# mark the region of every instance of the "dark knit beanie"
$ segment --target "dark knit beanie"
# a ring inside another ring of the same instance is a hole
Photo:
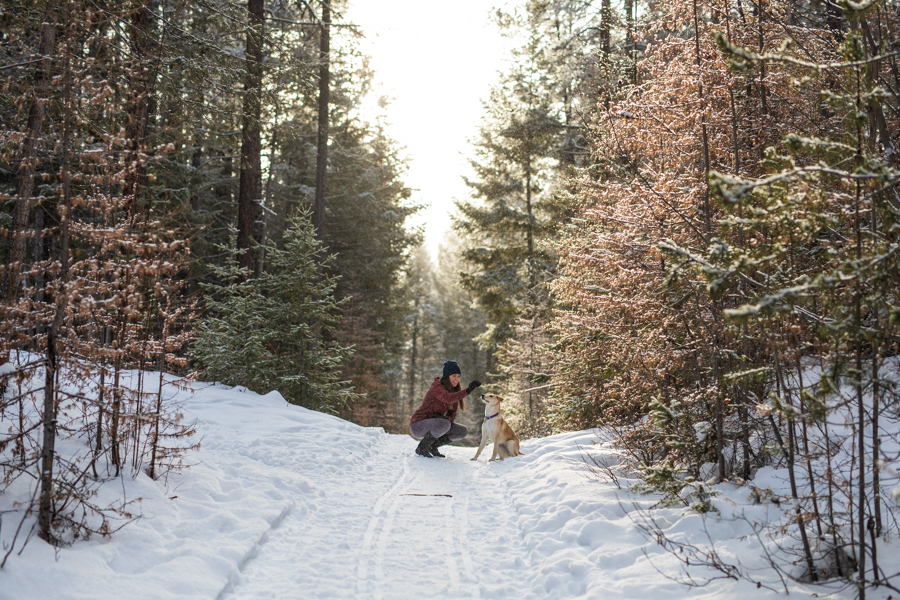
[[[445,378],[453,374],[461,374],[460,368],[457,362],[452,360],[447,360],[443,365],[443,372],[442,377]]]

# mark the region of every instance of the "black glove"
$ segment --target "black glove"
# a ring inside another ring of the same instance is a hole
[[[481,386],[481,382],[480,382],[476,380],[472,380],[468,385],[466,389],[467,393],[471,394],[473,390]]]

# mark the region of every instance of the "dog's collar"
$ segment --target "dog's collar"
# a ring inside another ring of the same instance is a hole
[[[494,418],[498,416],[499,416],[500,413],[499,412],[492,415],[488,417],[485,417],[484,421],[486,421]]]

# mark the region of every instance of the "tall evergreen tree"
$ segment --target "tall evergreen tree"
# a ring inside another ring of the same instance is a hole
[[[248,14],[245,53],[245,77],[241,128],[240,173],[238,203],[237,235],[236,246],[240,253],[238,257],[239,264],[251,274],[255,272],[255,254],[252,248],[252,240],[259,242],[257,224],[259,212],[261,185],[261,114],[263,75],[263,48],[265,15],[264,10],[264,0],[247,0]]]
[[[310,215],[304,212],[290,219],[282,249],[272,244],[267,250],[269,268],[257,278],[246,279],[233,267],[224,267],[220,276],[225,280],[240,281],[229,285],[205,284],[209,314],[200,327],[192,352],[202,368],[202,376],[231,385],[242,385],[261,393],[278,390],[291,402],[313,409],[334,412],[356,397],[349,382],[341,380],[342,363],[352,351],[326,339],[340,320],[340,311],[334,297],[336,277],[328,272],[333,258],[322,256],[321,243],[317,242]]]
[[[523,71],[512,75],[502,85],[495,88],[487,105],[486,125],[481,129],[475,148],[478,157],[471,162],[476,177],[466,180],[472,191],[473,200],[456,204],[461,213],[454,227],[469,242],[463,250],[463,260],[473,267],[473,272],[461,275],[461,285],[471,292],[489,317],[488,331],[482,340],[489,345],[496,345],[511,337],[515,321],[526,305],[536,306],[546,299],[546,294],[540,287],[554,271],[554,256],[539,245],[557,226],[558,207],[552,200],[552,169],[557,165],[555,155],[561,124],[552,107],[552,101],[535,57]]]
[[[395,143],[387,135],[381,117],[370,123],[362,119],[356,109],[362,97],[369,92],[373,74],[351,39],[333,45],[330,67],[331,97],[329,136],[332,142],[328,152],[328,191],[324,207],[323,243],[334,256],[334,273],[340,276],[334,296],[341,301],[343,319],[331,335],[343,345],[357,348],[352,358],[344,363],[344,377],[352,382],[362,397],[340,413],[357,423],[387,425],[397,420],[397,380],[402,377],[401,362],[404,358],[406,296],[401,283],[408,250],[420,236],[406,228],[405,220],[418,209],[409,199],[411,193],[402,180],[406,165]],[[285,109],[285,119],[279,126],[278,161],[272,183],[272,210],[281,216],[298,202],[313,206],[316,186],[317,104],[312,96]],[[276,222],[270,230],[273,241],[281,236]],[[334,39],[344,36],[338,31]]]
[[[565,210],[558,178],[563,153],[571,163],[572,155],[562,152],[572,144],[571,130],[566,126],[566,106],[561,100],[559,81],[554,80],[549,51],[539,21],[526,19],[523,24],[513,20],[508,26],[525,30],[526,40],[514,54],[514,67],[492,91],[486,110],[485,122],[475,143],[476,159],[470,161],[476,176],[466,180],[472,191],[472,200],[456,203],[460,214],[454,227],[466,241],[461,254],[466,268],[460,275],[461,286],[472,295],[477,305],[487,316],[487,329],[478,339],[485,351],[496,352],[498,363],[494,373],[509,395],[523,394],[531,420],[539,419],[539,400],[531,389],[544,378],[541,355],[544,329],[549,320],[550,301],[546,284],[555,277],[557,258],[547,242],[565,221]]]

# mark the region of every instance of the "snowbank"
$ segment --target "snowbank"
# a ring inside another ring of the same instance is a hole
[[[646,511],[657,499],[637,496],[593,475],[585,462],[585,452],[615,466],[616,453],[599,443],[591,430],[523,442],[525,456],[500,462],[470,461],[476,449],[449,447],[445,461],[414,456],[415,440],[287,404],[277,392],[263,396],[238,388],[196,383],[192,391],[177,392],[188,419],[196,418],[202,448],[188,457],[192,468],[153,482],[146,475],[120,477],[105,484],[101,493],[118,494],[139,502],[142,517],[108,538],[96,537],[56,551],[35,536],[0,574],[0,598],[113,599],[203,598],[588,598],[760,598],[777,596],[773,590],[722,578],[692,592],[670,578],[679,576],[682,563],[642,533],[637,524],[649,515],[668,537],[697,544],[713,540],[724,559],[739,559],[747,568],[766,568],[750,523],[780,517],[782,507],[753,503],[749,488],[727,484],[713,501],[720,514],[701,515],[676,508]],[[790,584],[791,594],[852,598],[853,592]],[[782,491],[786,481],[777,470],[762,470],[754,483]],[[4,512],[0,539],[8,546],[18,522],[15,512]],[[0,495],[0,511],[11,511],[29,492],[19,488],[19,496]],[[700,583],[721,573],[701,566],[690,572]],[[782,587],[776,575],[756,574],[777,590]],[[886,598],[889,594],[870,590],[869,598]]]

